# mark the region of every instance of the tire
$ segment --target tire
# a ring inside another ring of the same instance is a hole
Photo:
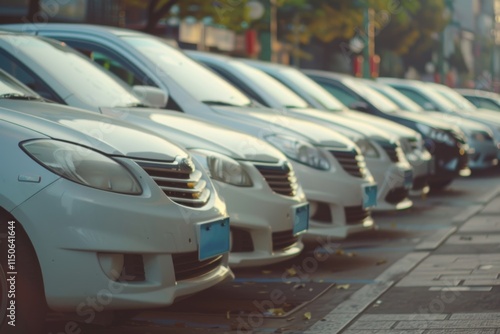
[[[21,225],[10,217],[0,212],[0,316],[0,334],[40,334],[45,333],[45,320],[47,309],[43,286],[43,282],[39,264],[32,245]],[[9,226],[14,226],[15,236],[14,242],[15,248],[15,267],[9,267],[7,256],[12,253],[9,246]],[[15,311],[9,310],[8,309],[13,301],[15,304]],[[15,277],[15,284],[11,285],[7,280]],[[15,296],[11,294],[11,286],[15,291]],[[8,273],[16,271],[15,275]]]
[[[454,179],[444,179],[446,180],[433,181],[429,182],[430,187],[432,191],[440,191],[444,189],[450,185],[452,183]]]

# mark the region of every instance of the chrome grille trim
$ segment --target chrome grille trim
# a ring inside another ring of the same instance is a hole
[[[277,193],[286,196],[292,197],[296,195],[299,187],[297,179],[293,170],[291,166],[288,162],[270,163],[262,163],[254,163],[254,165],[264,178],[267,183],[272,190]]]
[[[173,201],[179,204],[191,207],[202,207],[209,201],[211,192],[207,187],[207,181],[201,178],[203,175],[201,171],[197,170],[188,158],[178,158],[172,162],[161,162],[135,159],[134,161],[146,171],[165,194]]]
[[[368,170],[363,156],[356,150],[329,150],[331,154],[335,157],[344,170],[349,174],[355,177],[364,178],[368,175]]]

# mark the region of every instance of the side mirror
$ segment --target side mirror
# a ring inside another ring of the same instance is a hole
[[[153,107],[158,108],[165,108],[168,101],[168,95],[164,91],[159,88],[151,86],[146,86],[136,85],[138,86],[133,86],[133,90],[139,98],[141,98],[144,102]]]
[[[428,111],[432,111],[437,110],[436,106],[432,103],[430,102],[426,102],[421,106],[425,109],[424,110]]]
[[[367,103],[360,101],[356,101],[349,105],[349,107],[350,109],[358,111],[367,113],[368,111],[369,113],[369,107]]]

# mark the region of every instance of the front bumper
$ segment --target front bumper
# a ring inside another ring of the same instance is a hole
[[[493,140],[487,141],[479,141],[469,138],[468,142],[470,147],[468,154],[469,162],[469,167],[473,170],[478,170],[487,169],[498,165],[498,160],[500,152],[497,146]]]
[[[372,178],[367,179],[354,177],[344,171],[342,167],[333,160],[332,169],[329,171],[323,171],[317,170],[294,161],[292,163],[297,176],[304,190],[306,197],[310,204],[310,214],[311,218],[308,231],[305,236],[306,238],[312,236],[320,236],[336,238],[344,238],[351,234],[367,230],[373,228],[374,223],[369,209],[362,209],[363,200],[362,185],[375,184]]]
[[[147,186],[141,196],[130,196],[103,191],[83,186],[64,179],[58,180],[35,195],[12,211],[13,216],[22,224],[31,240],[39,260],[45,287],[45,293],[48,306],[55,311],[76,311],[80,314],[90,310],[88,300],[95,300],[108,310],[147,308],[169,306],[178,297],[192,295],[233,276],[227,263],[228,254],[212,258],[208,269],[196,272],[202,262],[197,261],[198,240],[196,230],[196,223],[221,219],[226,215],[225,207],[217,196],[213,196],[205,208],[195,209],[180,206],[172,202],[145,173],[138,175]],[[133,255],[142,259],[144,279],[139,281],[117,278],[126,266],[124,258]],[[186,270],[181,275],[175,262],[176,257],[190,258],[191,262],[182,264]]]
[[[469,151],[469,145],[459,143],[454,146],[450,146],[442,143],[431,142],[427,147],[429,151],[433,156],[434,160],[434,174],[430,175],[429,182],[431,185],[435,182],[441,182],[453,179],[457,177],[470,175],[469,161],[467,152]]]
[[[411,166],[405,162],[401,162],[395,163],[391,161],[384,159],[366,158],[367,165],[379,187],[378,188],[378,201],[377,206],[372,209],[376,211],[401,210],[410,208],[414,203],[408,198],[410,188],[405,186],[405,173],[412,172]]]
[[[298,236],[293,235],[295,207],[308,203],[300,186],[295,196],[286,196],[274,193],[258,170],[249,162],[240,162],[253,180],[253,187],[238,187],[215,181],[219,195],[225,199],[231,219],[232,241],[232,249],[229,256],[229,263],[232,268],[240,267],[259,266],[272,264],[283,261],[299,255],[304,247]]]

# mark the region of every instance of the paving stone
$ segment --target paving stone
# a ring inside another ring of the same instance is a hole
[[[426,330],[425,329],[424,334],[495,334],[495,329],[484,329],[480,330],[476,329],[473,330],[469,329],[445,329],[443,330]]]
[[[496,285],[500,285],[500,280],[496,279],[497,280],[465,280],[463,284],[465,286],[483,286]]]
[[[381,330],[350,330],[350,329],[343,332],[341,333],[346,334],[422,334],[426,331],[422,330],[389,330],[385,329]],[[331,334],[333,333],[329,333],[327,334]]]
[[[495,235],[454,235],[449,238],[446,242],[446,244],[496,244],[500,243],[500,235],[493,234]]]
[[[500,319],[500,313],[455,313],[450,316],[450,320],[496,320]]]
[[[500,214],[500,198],[497,198],[493,200],[481,211],[481,214]]]
[[[484,273],[486,274],[481,274],[461,275],[440,275],[439,278],[441,280],[486,280],[491,279],[489,280],[494,280],[498,278],[498,274],[490,274]]]
[[[351,329],[371,330],[376,329],[391,329],[396,323],[396,321],[367,321],[359,320],[349,327]]]
[[[442,270],[438,268],[431,271],[426,271],[425,273],[434,273],[438,275],[465,275],[472,274],[473,272],[473,270]],[[416,275],[418,275],[423,273],[425,272],[418,270],[411,273],[411,276]]]
[[[396,325],[395,329],[460,329],[467,329],[471,330],[478,329],[491,328],[493,329],[500,328],[500,319],[496,320],[454,320],[432,321],[401,321]]]
[[[500,217],[496,216],[476,216],[471,219],[464,224],[460,227],[459,232],[496,232],[500,233]]]
[[[446,314],[423,314],[415,313],[413,314],[372,314],[364,315],[358,320],[371,321],[390,321],[417,320],[444,320],[449,316]]]
[[[408,279],[405,278],[396,284],[397,287],[409,287],[430,286],[457,286],[459,285],[461,281],[459,280],[448,280],[444,281],[438,280],[431,280],[427,281],[419,279],[407,278]]]

